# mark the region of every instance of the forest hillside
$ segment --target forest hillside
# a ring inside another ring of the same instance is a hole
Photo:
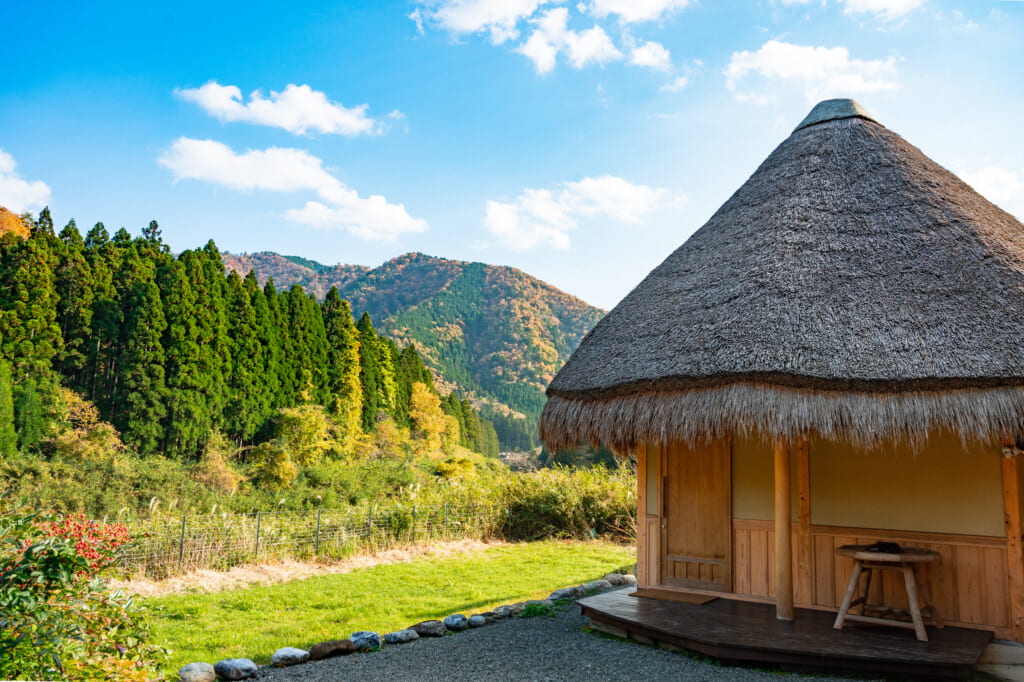
[[[504,448],[527,449],[532,446],[532,430],[544,402],[544,391],[550,379],[604,312],[517,269],[434,257],[412,252],[395,258],[374,269],[350,265],[327,266],[307,259],[264,252],[244,255],[221,254],[226,267],[244,276],[253,270],[261,284],[270,278],[283,289],[297,283],[318,297],[335,285],[354,310],[367,311],[376,328],[393,339],[400,347],[414,343],[440,386],[471,397],[494,424]]]

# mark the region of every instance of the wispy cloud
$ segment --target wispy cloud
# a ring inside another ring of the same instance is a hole
[[[659,20],[671,13],[683,9],[691,4],[691,0],[593,0],[590,4],[590,12],[595,16],[601,18],[613,15],[625,23],[633,23],[653,21]]]
[[[394,241],[402,234],[427,231],[428,225],[424,220],[411,217],[401,204],[391,204],[382,196],[361,197],[324,168],[322,160],[303,150],[273,147],[263,150],[250,150],[240,154],[220,142],[180,137],[159,157],[158,162],[172,171],[176,180],[195,179],[241,191],[265,190],[279,192],[314,191],[321,201],[308,201],[303,208],[287,210],[284,215],[289,220],[325,230],[345,230],[363,239]]]
[[[510,43],[513,51],[527,57],[541,76],[556,68],[559,56],[564,54],[568,63],[578,69],[590,64],[601,65],[620,60],[635,66],[665,70],[672,66],[669,50],[658,42],[634,39],[629,33],[629,25],[660,20],[692,4],[694,0],[580,0],[573,5],[559,0],[423,0],[409,15],[421,33],[429,27],[446,30],[456,36],[485,34],[495,46]],[[606,28],[611,23],[621,32],[621,43],[617,46]],[[578,26],[579,20],[588,23],[586,27]]]
[[[903,18],[917,8],[924,4],[927,0],[836,0],[844,5],[844,15],[858,15],[871,14],[876,18],[885,21],[891,21]],[[817,4],[824,7],[828,4],[826,0],[772,0],[786,6],[793,5],[800,5]]]
[[[676,92],[681,91],[686,88],[689,83],[689,80],[687,76],[679,76],[671,82],[660,87],[660,91],[665,92]]]
[[[643,41],[631,50],[630,59],[630,63],[634,65],[647,67],[659,70],[667,70],[672,66],[670,51],[659,43],[652,41]]]
[[[283,129],[294,134],[305,135],[311,132],[349,136],[370,135],[381,131],[381,125],[366,114],[366,103],[349,109],[337,102],[330,101],[325,93],[313,89],[308,85],[289,84],[282,92],[271,91],[268,98],[257,90],[250,94],[248,103],[244,100],[240,88],[234,85],[221,85],[214,80],[198,88],[174,90],[176,96],[184,100],[195,103],[208,113],[224,121],[232,122],[239,121]]]
[[[28,181],[22,178],[17,171],[17,165],[12,155],[0,149],[0,205],[17,214],[33,211],[37,211],[47,205],[51,198],[51,190],[45,182],[39,181]]]
[[[487,33],[492,43],[496,45],[519,38],[517,26],[520,21],[532,15],[540,5],[545,4],[547,0],[443,0],[416,8],[409,16],[422,32],[425,23],[432,23],[455,34]]]
[[[926,0],[844,0],[845,4],[844,13],[849,15],[854,14],[871,14],[883,20],[890,21],[902,18],[923,4]]]
[[[569,232],[578,227],[577,217],[603,216],[623,223],[638,224],[651,212],[670,205],[678,205],[685,201],[685,195],[674,195],[665,189],[633,184],[619,177],[604,175],[566,183],[556,190],[527,188],[512,202],[487,201],[484,227],[506,247],[515,250],[525,250],[545,246],[560,250],[568,249],[570,245]]]
[[[812,102],[831,96],[843,96],[893,90],[900,86],[896,78],[896,58],[868,60],[853,59],[845,47],[830,48],[798,45],[773,40],[767,42],[756,52],[744,51],[734,53],[725,72],[727,86],[738,99],[766,102],[773,98],[772,92],[781,84],[790,84],[802,90],[806,98]],[[750,88],[751,78],[757,82]]]
[[[568,28],[568,8],[561,7],[546,11],[537,19],[532,22],[535,28],[527,41],[516,50],[531,60],[539,74],[546,74],[554,68],[558,54],[563,51],[567,56],[570,63],[576,68],[581,68],[590,63],[602,64],[622,58],[622,54],[613,44],[610,38],[602,28],[597,26],[578,32]]]

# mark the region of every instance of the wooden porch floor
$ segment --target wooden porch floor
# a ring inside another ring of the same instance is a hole
[[[776,620],[774,605],[740,601],[722,598],[700,605],[629,596],[633,590],[617,590],[579,600],[583,613],[598,624],[609,625],[632,638],[682,648],[725,661],[755,662],[811,671],[880,673],[926,679],[963,677],[976,662],[992,637],[991,632],[952,627],[928,629],[929,642],[918,642],[912,631],[886,627],[849,625],[841,631],[833,630],[834,613],[796,608],[794,622]]]

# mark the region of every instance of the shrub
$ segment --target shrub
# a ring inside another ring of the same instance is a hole
[[[142,612],[131,598],[108,588],[102,577],[118,563],[121,549],[129,540],[124,526],[102,526],[78,516],[59,517],[52,514],[32,512],[5,499],[0,500],[0,679],[86,679],[141,680],[151,678],[167,652],[149,643],[149,627]]]
[[[527,475],[509,476],[506,480],[505,495],[508,499],[509,517],[505,530],[507,537],[516,540],[534,540],[547,537],[582,538],[604,535],[629,536],[634,532],[636,505],[634,493],[634,473],[626,467],[612,472],[599,466],[588,469],[572,469],[561,467],[541,470]]]

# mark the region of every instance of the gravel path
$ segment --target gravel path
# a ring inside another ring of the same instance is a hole
[[[280,682],[295,680],[321,681],[349,679],[378,680],[442,680],[446,682],[492,680],[679,680],[716,680],[765,681],[830,679],[764,672],[745,668],[720,666],[692,659],[679,653],[602,637],[581,631],[585,621],[577,605],[572,605],[554,617],[510,618],[442,638],[423,638],[407,644],[385,646],[381,651],[334,658],[282,669],[262,668],[253,679]]]

